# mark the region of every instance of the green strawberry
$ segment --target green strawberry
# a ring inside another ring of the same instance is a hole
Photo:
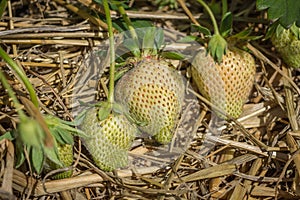
[[[48,158],[47,157],[46,162],[44,166],[45,168],[45,172],[47,173],[53,170],[60,169],[62,168],[71,166],[73,163],[73,145],[69,144],[60,144],[55,141],[55,148],[57,149],[58,157],[59,160],[63,166],[60,165],[54,162]],[[73,172],[72,170],[67,170],[69,171],[61,172],[56,174],[51,178],[56,179],[61,179],[71,177],[71,176]]]
[[[294,68],[300,68],[300,38],[299,40],[300,32],[300,28],[294,24],[288,29],[286,29],[279,25],[276,27],[276,31],[272,34],[271,40],[276,49],[282,57],[282,58],[287,65]]]
[[[185,93],[185,86],[182,77],[175,69],[171,68],[169,63],[163,60],[158,60],[150,57],[146,57],[141,61],[132,69],[121,78],[118,82],[115,89],[115,100],[125,107],[131,115],[133,119],[144,124],[145,125],[139,127],[142,131],[153,136],[159,143],[166,144],[170,142],[174,133],[180,115]]]
[[[69,144],[58,144],[57,148],[58,150],[58,154],[59,160],[63,163],[64,167],[68,167],[72,165],[73,163],[73,146]],[[55,179],[61,179],[71,177],[73,171],[71,170],[68,171],[59,173],[54,176]],[[56,166],[54,165],[56,164],[52,164],[52,169],[57,169],[62,167]]]
[[[237,119],[242,112],[243,106],[248,97],[253,85],[255,72],[255,60],[250,54],[245,51],[235,48],[227,51],[220,63],[215,63],[212,57],[203,49],[196,55],[192,63],[192,76],[201,94],[224,112]],[[220,113],[216,113],[221,117]]]
[[[85,145],[89,151],[98,167],[103,170],[107,171],[111,171],[118,168],[124,167],[128,165],[128,152],[136,135],[138,131],[135,125],[128,121],[125,115],[121,114],[111,114],[105,119],[101,121],[98,118],[98,111],[96,108],[92,108],[87,111],[86,115],[81,125],[82,129],[88,136],[85,140]]]

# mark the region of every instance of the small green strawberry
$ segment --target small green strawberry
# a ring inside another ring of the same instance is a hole
[[[142,60],[131,70],[122,77],[118,82],[115,89],[115,99],[127,109],[133,119],[146,125],[138,127],[143,131],[153,136],[160,144],[166,144],[170,142],[174,133],[180,115],[185,93],[185,86],[181,75],[174,69],[170,67],[169,63],[163,60],[159,60],[149,57]]]
[[[59,159],[63,165],[63,167],[68,167],[72,165],[73,163],[73,146],[69,144],[59,144],[57,145],[58,155]],[[61,179],[71,177],[73,171],[71,170],[68,171],[59,173],[54,175],[53,178],[56,179]],[[62,167],[50,161],[48,161],[51,169],[53,170],[56,169],[62,168]]]
[[[118,168],[124,167],[128,165],[128,152],[136,135],[138,131],[135,125],[130,122],[125,115],[121,114],[111,114],[104,120],[100,121],[98,117],[98,111],[96,108],[92,108],[88,110],[83,120],[81,125],[82,129],[88,136],[85,140],[85,145],[89,151],[98,167],[105,171],[111,171]]]
[[[300,68],[300,28],[293,24],[290,28],[286,29],[280,25],[277,25],[276,30],[272,35],[271,40],[276,49],[279,53],[286,64],[291,67],[296,68]]]
[[[253,86],[255,71],[255,60],[250,54],[245,51],[234,48],[235,49],[228,50],[220,63],[216,63],[210,55],[203,49],[196,55],[192,63],[192,76],[201,94],[206,98],[211,101],[212,104],[220,108],[221,110],[235,118],[238,118],[242,111],[243,106]],[[221,117],[220,113],[216,113]]]

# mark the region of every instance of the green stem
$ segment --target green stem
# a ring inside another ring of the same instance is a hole
[[[39,105],[37,96],[33,87],[26,75],[25,75],[21,69],[9,56],[0,46],[0,55],[4,60],[16,73],[20,79],[21,79],[29,93],[29,94],[34,105],[38,108]]]
[[[109,38],[110,50],[110,62],[109,81],[109,85],[108,100],[111,105],[114,103],[114,84],[115,66],[115,53],[114,44],[114,40],[111,16],[110,14],[110,10],[108,2],[108,0],[104,0],[103,3],[104,8],[108,27]]]
[[[134,40],[137,40],[138,38],[138,37],[133,26],[131,21],[126,12],[123,6],[121,4],[120,6],[119,4],[118,9],[123,18],[129,29],[130,33]]]
[[[25,121],[27,118],[27,117],[24,112],[23,113],[22,107],[15,94],[13,90],[10,86],[9,83],[8,83],[6,78],[2,71],[0,69],[0,80],[4,88],[6,89],[9,96],[12,100],[16,109],[21,120],[21,121]]]
[[[223,16],[227,13],[228,7],[228,5],[227,0],[222,0],[222,16]]]
[[[204,8],[208,13],[210,17],[213,24],[214,30],[215,35],[220,35],[218,25],[215,18],[213,13],[207,4],[202,0],[197,0]]]
[[[127,25],[132,38],[134,39],[135,43],[137,46],[138,48],[139,46],[139,42],[137,34],[134,27],[123,6],[120,4],[118,7],[118,9],[124,20]],[[137,53],[135,52],[131,52],[133,53],[135,57],[140,57],[140,55],[137,51]]]
[[[0,18],[1,18],[3,14],[6,9],[7,5],[7,1],[9,0],[2,0],[0,3]]]

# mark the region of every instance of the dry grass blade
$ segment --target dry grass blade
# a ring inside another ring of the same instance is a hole
[[[15,198],[13,194],[13,177],[14,159],[14,147],[12,142],[8,140],[2,140],[1,143],[5,145],[7,150],[6,154],[6,158],[5,160],[6,164],[4,169],[4,173],[2,183],[2,185],[0,189],[0,198],[3,199],[13,200]]]
[[[175,179],[175,181],[183,183],[185,182],[189,182],[198,180],[214,178],[222,176],[231,175],[237,170],[236,165],[232,164],[222,164],[218,165],[206,168],[207,169],[202,169],[196,172],[190,174],[186,176]]]

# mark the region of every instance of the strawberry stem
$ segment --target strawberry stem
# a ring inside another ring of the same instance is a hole
[[[228,7],[228,5],[227,0],[222,0],[222,16],[223,16],[227,13]]]
[[[39,105],[37,96],[33,87],[26,75],[25,75],[23,71],[10,57],[0,46],[0,55],[7,64],[16,72],[17,76],[21,79],[27,90],[28,91],[32,101],[35,106],[38,107]]]
[[[106,19],[108,27],[109,39],[109,44],[110,62],[109,81],[109,87],[108,98],[108,102],[112,105],[114,102],[114,84],[115,66],[115,57],[114,40],[113,31],[109,5],[107,0],[104,0],[103,2],[103,6],[105,11]]]
[[[205,2],[201,0],[197,0],[204,8],[208,13],[210,17],[213,24],[214,30],[214,34],[216,35],[220,35],[218,25],[215,18],[213,13],[211,9],[209,7]]]
[[[128,27],[130,34],[133,39],[138,46],[139,44],[139,42],[137,34],[134,27],[123,6],[122,5],[121,3],[119,6],[118,4],[118,9],[120,14],[122,15],[123,19]],[[132,51],[132,53],[133,53],[135,57],[139,58],[141,56],[140,53],[141,52],[136,52]]]
[[[0,81],[5,89],[6,89],[9,96],[12,100],[16,109],[17,112],[21,120],[22,121],[26,121],[27,117],[24,112],[23,113],[22,107],[15,94],[14,93],[13,89],[12,89],[7,81],[6,77],[5,76],[1,70],[0,71]]]

